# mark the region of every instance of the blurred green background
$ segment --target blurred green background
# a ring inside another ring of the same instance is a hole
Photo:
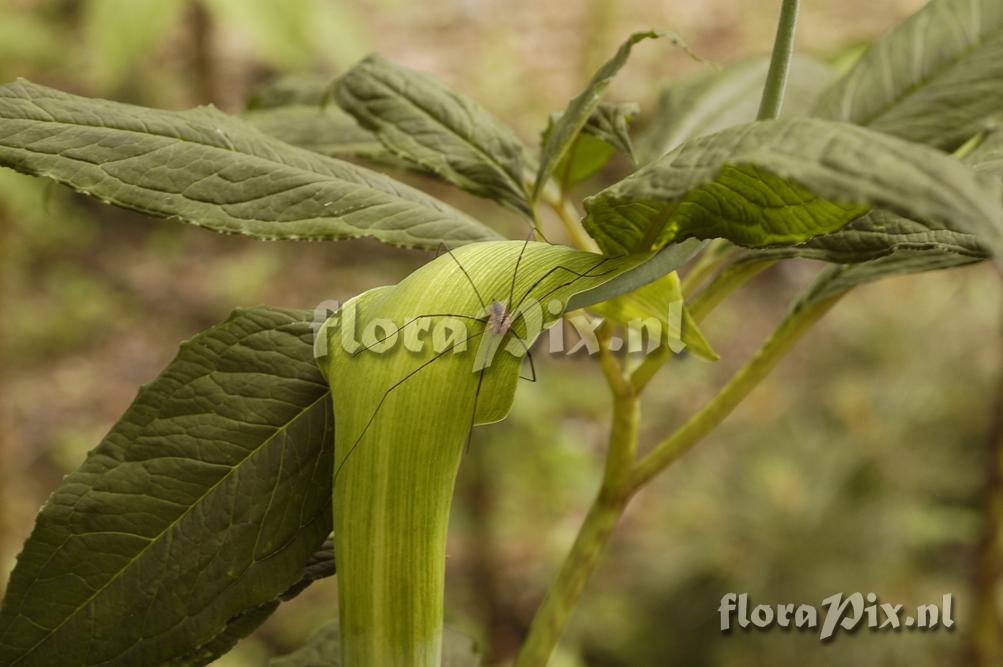
[[[634,500],[552,664],[563,667],[972,665],[976,603],[1003,599],[978,568],[992,462],[1003,445],[1001,286],[991,269],[975,268],[889,280],[851,293],[715,434]],[[77,93],[172,109],[210,102],[238,113],[255,86],[284,73],[338,74],[370,50],[430,73],[479,100],[534,146],[548,113],[560,110],[629,31],[651,27],[676,31],[705,59],[721,63],[769,50],[779,1],[705,0],[553,0],[370,0],[0,0],[0,79],[23,77]],[[262,303],[303,308],[401,279],[430,256],[365,242],[330,244],[261,243],[125,213],[73,195],[61,187],[0,169],[0,245],[3,257],[0,299],[0,568],[4,580],[42,502],[174,354],[180,341],[225,318],[231,308]],[[479,638],[496,665],[512,656],[598,485],[610,404],[602,379],[587,359],[542,358],[537,384],[523,384],[510,420],[477,431],[461,472],[449,538],[448,622]],[[788,262],[756,279],[709,318],[704,331],[723,359],[714,364],[683,357],[666,366],[646,398],[643,442],[650,445],[699,407],[762,342],[819,266]],[[748,591],[754,603],[816,603],[836,592],[875,591],[882,599],[911,606],[955,594],[955,632],[857,633],[823,645],[814,632],[719,632],[717,610],[722,594]],[[872,39],[923,4],[920,0],[806,0],[799,29],[798,48],[824,54]],[[336,581],[327,579],[287,605],[219,665],[256,666],[299,645],[335,609]],[[704,68],[665,44],[643,44],[609,95],[652,111],[661,82]],[[429,181],[416,182],[500,228],[518,229],[513,215]]]

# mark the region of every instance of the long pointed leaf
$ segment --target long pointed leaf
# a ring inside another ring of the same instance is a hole
[[[283,602],[291,600],[317,580],[335,575],[335,565],[333,549],[333,540],[328,539],[307,563],[301,579],[275,599],[250,608],[231,618],[216,636],[183,656],[164,663],[162,667],[202,667],[211,663],[228,652],[242,639],[250,634],[264,623],[279,606]]]
[[[1003,4],[997,0],[935,0],[873,44],[850,71],[820,98],[814,113],[826,118],[851,122],[913,141],[926,143],[945,149],[953,149],[976,133],[988,118],[999,116],[1003,107]]]
[[[928,252],[954,256],[957,263],[962,264],[991,257],[991,250],[973,234],[946,228],[932,221],[916,221],[884,209],[874,209],[836,232],[814,238],[799,246],[752,251],[743,256],[739,261],[753,261],[799,257],[837,263],[853,263],[870,261],[901,251],[913,253]],[[988,134],[962,161],[978,173],[1003,181],[1003,131],[995,131]]]
[[[242,311],[184,344],[178,356],[158,379],[141,390],[135,401],[103,441],[48,499],[18,560],[0,614],[0,664],[7,666],[157,665],[214,640],[234,617],[273,600],[303,577],[304,565],[330,531],[330,477],[333,423],[328,388],[313,360],[309,312],[256,308]]]
[[[1000,182],[978,174],[942,152],[849,124],[803,118],[752,123],[691,140],[617,184],[586,200],[586,228],[607,253],[637,252],[689,237],[705,238],[722,237],[747,248],[796,243],[837,230],[872,207],[882,207],[912,219],[936,222],[948,228],[975,234],[990,248],[1003,249],[1003,215]]]
[[[180,112],[169,112],[80,97],[21,81],[0,87],[0,164],[30,174],[48,177],[112,204],[163,217],[173,217],[220,232],[242,234],[261,239],[336,239],[372,237],[386,243],[409,247],[437,248],[441,242],[460,243],[499,238],[494,232],[443,203],[394,180],[358,166],[302,150],[263,135],[248,124],[209,107]]]
[[[513,133],[470,98],[451,91],[429,76],[396,65],[377,55],[370,55],[337,80],[334,91],[335,100],[364,127],[374,132],[390,152],[401,158],[415,163],[473,194],[496,200],[531,217],[524,184],[524,150]]]
[[[640,161],[647,162],[657,158],[689,139],[710,134],[755,120],[769,66],[769,57],[761,57],[738,62],[722,69],[703,72],[665,85],[659,96],[653,119],[636,142]],[[805,115],[815,102],[818,95],[836,76],[832,68],[813,58],[795,55],[791,64],[781,117]]]
[[[661,37],[667,37],[676,44],[687,48],[677,36],[667,33],[648,31],[633,34],[622,44],[614,56],[595,73],[582,92],[570,102],[548,135],[542,150],[541,159],[533,186],[532,199],[536,200],[559,163],[567,154],[579,133],[599,104],[601,96],[612,80],[627,62],[634,45],[643,40]]]

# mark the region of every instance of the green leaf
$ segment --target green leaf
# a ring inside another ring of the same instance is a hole
[[[958,146],[982,128],[988,118],[999,117],[1003,103],[1003,4],[996,0],[933,0],[917,13],[877,41],[849,72],[833,85],[819,100],[815,114],[826,118],[851,122],[916,142],[925,143],[949,150]]]
[[[155,382],[141,389],[135,401],[102,442],[47,500],[13,571],[0,615],[0,665],[159,665],[217,639],[234,617],[276,598],[303,577],[304,565],[329,533],[333,420],[328,389],[313,360],[310,313],[264,308],[243,310],[184,344],[178,356]]]
[[[982,259],[946,251],[930,250],[923,251],[907,250],[899,250],[891,254],[872,261],[827,267],[799,299],[795,308],[799,308],[843,294],[858,286],[894,275],[917,273],[958,267],[982,261]]]
[[[635,103],[608,103],[600,102],[588,119],[580,134],[594,137],[602,141],[618,151],[634,160],[634,151],[629,131],[629,125],[639,111],[639,106]]]
[[[628,128],[629,123],[638,111],[637,105],[632,103],[618,104],[600,103],[557,166],[555,171],[561,190],[566,191],[571,187],[589,178],[602,169],[618,150],[634,159],[633,150]],[[555,125],[559,120],[561,114],[552,114],[542,138],[545,145]]]
[[[338,667],[342,664],[340,648],[340,631],[338,621],[333,621],[322,626],[315,631],[305,645],[293,653],[270,660],[269,667]],[[481,664],[476,642],[466,635],[447,627],[443,637],[443,652],[442,667],[477,667]]]
[[[248,110],[241,116],[263,133],[298,147],[332,157],[360,157],[379,164],[399,168],[417,168],[416,164],[403,161],[390,153],[373,133],[359,126],[355,119],[335,105],[327,103],[330,86],[329,79],[315,76],[291,75],[276,79],[257,89],[248,101]]]
[[[965,263],[967,258],[973,261],[990,257],[992,252],[973,234],[947,229],[937,223],[916,221],[883,209],[874,209],[836,232],[814,238],[800,246],[764,249],[750,252],[738,260],[743,262],[798,257],[837,263],[854,263],[874,260],[899,251],[919,252],[923,251],[956,256],[956,262]],[[976,147],[960,160],[975,171],[989,177],[1003,180],[1003,131],[994,131],[983,137]]]
[[[663,155],[688,139],[713,133],[756,120],[758,110],[769,67],[769,57],[764,56],[741,61],[722,69],[705,71],[684,79],[671,82],[664,87],[659,95],[654,117],[637,142],[640,161],[646,163]],[[817,59],[795,55],[791,64],[781,117],[805,116],[820,92],[835,79],[836,75],[832,68]]]
[[[446,528],[456,472],[471,426],[501,420],[509,410],[516,386],[524,348],[511,337],[514,331],[530,345],[543,326],[556,320],[573,294],[597,287],[643,262],[645,256],[611,258],[551,244],[511,241],[468,245],[425,265],[395,286],[371,290],[347,303],[325,331],[329,347],[326,366],[337,411],[336,439],[340,443],[335,465],[335,535],[339,572],[339,604],[345,664],[375,664],[439,665]],[[527,315],[516,318],[509,335],[486,332],[484,324],[470,320],[485,315],[481,299],[517,310],[521,302]],[[365,348],[390,335],[393,346],[380,352]],[[498,351],[481,372],[476,364],[490,348]],[[426,342],[408,349],[409,335]],[[423,334],[415,317],[423,315],[426,328]],[[444,336],[456,325],[455,338]],[[463,351],[453,347],[466,340]]]
[[[441,242],[462,243],[499,237],[494,232],[432,197],[367,169],[305,151],[266,136],[244,122],[207,107],[181,112],[168,112],[75,96],[21,81],[0,87],[0,164],[29,174],[48,177],[112,204],[163,217],[174,217],[218,232],[243,234],[261,239],[336,239],[372,237],[386,243],[408,247],[436,248]]]
[[[689,50],[679,37],[670,33],[647,31],[632,34],[621,46],[615,55],[597,71],[581,93],[570,102],[555,124],[542,149],[541,158],[534,184],[531,199],[535,201],[561,161],[570,150],[580,132],[599,105],[601,96],[612,80],[626,63],[635,44],[646,39],[666,37],[674,44]]]
[[[337,103],[364,127],[374,132],[390,152],[401,158],[415,163],[472,194],[498,201],[532,218],[524,184],[525,161],[524,150],[512,132],[471,99],[450,90],[431,77],[396,65],[377,55],[370,55],[336,81],[333,93]]]
[[[254,88],[247,102],[247,109],[256,111],[301,105],[319,107],[324,106],[330,91],[330,81],[329,77],[311,74],[286,74],[272,79]]]
[[[317,580],[335,575],[335,565],[333,549],[333,540],[328,539],[306,564],[303,575],[299,581],[275,599],[248,609],[231,618],[220,632],[208,642],[191,651],[186,655],[164,663],[162,667],[201,667],[209,664],[228,652],[242,639],[250,634],[264,623],[279,606],[283,602],[291,600]]]
[[[382,163],[399,163],[385,148],[373,133],[360,127],[350,116],[332,106],[300,105],[245,112],[242,117],[261,132],[289,144],[330,157],[356,156]]]
[[[799,246],[763,249],[750,252],[742,259],[780,259],[798,257],[836,263],[851,263],[868,261],[889,255],[900,250],[919,252],[924,250],[949,253],[975,260],[985,259],[990,256],[989,250],[974,236],[967,233],[944,229],[940,225],[915,221],[883,209],[874,209],[836,232],[814,238]]]
[[[689,237],[706,238],[722,237],[748,248],[801,243],[813,237],[835,231],[873,207],[882,207],[915,220],[932,221],[952,229],[978,234],[984,243],[1003,245],[1003,215],[1000,184],[973,171],[939,151],[849,124],[805,118],[752,123],[689,141],[615,185],[586,200],[585,227],[606,253],[619,254],[643,251]]]
[[[668,346],[677,353],[688,347],[697,356],[710,361],[721,359],[705,339],[696,322],[684,305],[680,281],[676,272],[670,272],[658,280],[620,297],[597,305],[593,309],[601,315],[630,328],[653,317],[659,324],[662,335],[659,344]]]
[[[695,239],[689,239],[679,243],[666,246],[653,255],[637,264],[634,268],[614,276],[607,282],[595,287],[587,289],[572,296],[567,305],[568,311],[589,307],[631,292],[655,281],[667,274],[681,268],[705,246],[706,242]]]

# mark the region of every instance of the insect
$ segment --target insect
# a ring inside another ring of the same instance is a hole
[[[486,374],[498,349],[508,340],[516,342],[529,362],[530,376],[519,378],[536,381],[536,370],[528,345],[514,328],[520,320],[529,328],[525,305],[531,296],[538,302],[544,301],[556,292],[586,278],[598,278],[614,271],[597,272],[610,258],[600,258],[583,272],[561,265],[551,267],[537,278],[516,298],[519,273],[531,239],[527,238],[519,249],[506,297],[486,299],[471,275],[451,249],[442,244],[440,251],[445,250],[464,277],[480,307],[480,315],[441,312],[418,315],[408,320],[401,326],[350,354],[355,357],[372,349],[421,320],[443,318],[454,318],[479,325],[479,329],[465,337],[455,341],[419,364],[387,387],[362,429],[336,468],[334,478],[336,484],[339,474],[362,442],[385,402],[395,391],[416,375],[447,354],[472,341],[480,339],[475,355],[472,371],[478,373],[467,439],[468,447],[476,420],[478,403]],[[558,272],[566,272],[570,278],[551,287],[541,294],[533,294],[537,289]]]

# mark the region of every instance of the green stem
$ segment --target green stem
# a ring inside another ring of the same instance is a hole
[[[759,120],[770,120],[778,117],[782,108],[784,93],[794,46],[794,36],[797,20],[799,5],[798,0],[783,0],[782,7],[772,53],[770,65],[757,118]]]
[[[687,451],[723,421],[737,406],[769,373],[785,355],[799,338],[839,300],[840,296],[813,303],[791,313],[762,348],[720,391],[714,398],[681,427],[660,443],[635,466],[631,486],[632,491],[636,491]]]
[[[592,252],[598,251],[598,247],[592,238],[585,234],[580,222],[581,216],[574,203],[567,199],[566,194],[562,189],[555,192],[556,188],[545,188],[543,195],[543,199],[559,217],[574,246],[580,249]]]
[[[622,373],[607,349],[604,336],[600,336],[600,362],[614,395],[614,416],[603,484],[581,527],[570,552],[531,625],[529,635],[513,667],[543,667],[552,653],[613,529],[633,494],[721,423],[779,362],[799,338],[839,300],[838,296],[792,311],[764,346],[707,405],[636,464],[632,464],[636,452],[639,414],[639,391]]]
[[[557,645],[565,627],[598,561],[600,555],[629,500],[629,488],[636,449],[639,417],[639,401],[602,338],[600,362],[614,395],[613,419],[603,484],[586,517],[556,579],[551,586],[531,625],[529,634],[517,657],[514,667],[544,667]]]

